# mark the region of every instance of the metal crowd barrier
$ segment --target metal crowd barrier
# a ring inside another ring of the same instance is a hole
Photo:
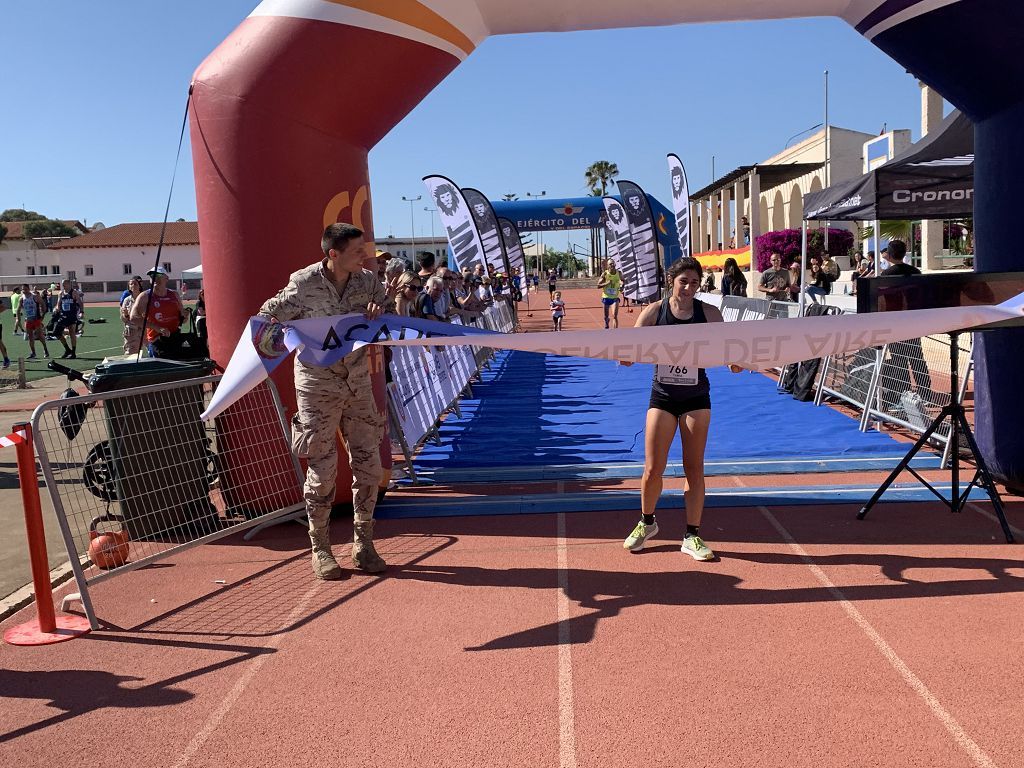
[[[442,416],[450,410],[461,416],[459,401],[468,389],[471,393],[470,382],[493,357],[495,351],[489,347],[459,346],[455,347],[393,347],[390,365],[391,376],[388,385],[389,423],[392,435],[398,441],[405,459],[406,470],[412,482],[417,483],[413,462],[414,454],[429,440],[441,441],[438,432]],[[502,333],[512,333],[515,328],[515,315],[506,302],[497,302],[485,310],[472,324],[478,327]]]
[[[208,423],[199,419],[220,377],[214,376],[49,401],[38,406],[32,416],[32,429],[39,462],[67,550],[87,618],[94,629],[98,626],[89,590],[92,585],[152,563],[176,553],[304,508],[301,469],[291,450],[290,433],[276,389],[268,379]]]
[[[820,406],[826,396],[845,402],[865,413],[872,389],[872,385],[880,357],[880,349],[868,348],[841,355],[824,357],[814,403]],[[861,423],[861,431],[865,431],[866,427],[862,416]]]
[[[725,322],[738,321],[741,310],[744,306],[744,302],[748,300],[744,297],[734,296],[723,296],[720,308]]]
[[[949,341],[944,335],[890,344],[881,348],[870,348],[823,358],[814,401],[817,406],[827,397],[844,402],[860,411],[860,431],[866,431],[872,422],[893,423],[919,435],[926,430],[937,413],[949,403]],[[720,304],[725,321],[796,317],[800,314],[797,303],[725,296]],[[934,444],[943,447],[943,467],[947,464],[953,447],[949,443],[949,426],[947,422],[934,433]],[[969,355],[961,358],[959,395],[962,401],[969,385],[973,366]],[[785,369],[779,372],[779,391],[784,389],[786,373]]]
[[[931,336],[886,345],[880,351],[872,388],[862,423],[865,429],[873,422],[893,423],[919,434],[924,432],[941,409],[950,403],[950,388],[949,339],[944,336]],[[963,334],[961,338],[966,355],[960,356],[960,368],[957,373],[960,381],[959,397],[962,402],[967,390],[972,369],[971,358],[973,334]],[[949,443],[950,423],[944,422],[933,434],[934,444],[943,446],[943,467],[953,450]]]
[[[724,296],[720,306],[725,322],[737,321],[760,320],[769,317],[769,313],[773,304],[789,304],[789,302],[775,302],[770,300],[737,296]],[[781,314],[777,316],[787,316]]]
[[[798,303],[786,301],[771,300],[766,311],[765,319],[783,319],[799,317],[800,307]]]

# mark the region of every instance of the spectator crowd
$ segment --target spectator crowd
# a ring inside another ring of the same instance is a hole
[[[498,302],[516,302],[528,286],[518,268],[512,268],[510,275],[497,270],[493,265],[476,264],[473,269],[466,267],[459,271],[445,266],[438,266],[435,254],[421,251],[414,265],[385,251],[378,251],[376,255],[378,276],[384,286],[388,297],[393,298],[399,315],[450,323],[456,317],[465,322],[474,320],[487,308]]]

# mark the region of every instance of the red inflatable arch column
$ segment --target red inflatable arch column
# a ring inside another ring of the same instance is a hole
[[[265,6],[305,5],[315,9],[336,4],[320,3],[264,3],[203,62],[194,76],[190,121],[212,357],[226,364],[244,325],[265,300],[286,284],[289,273],[320,259],[319,238],[323,227],[335,221],[349,221],[361,227],[372,242],[373,229],[366,153],[472,49],[471,41],[439,17],[410,18],[406,21],[432,25],[451,40],[440,39],[447,50],[395,34],[332,21],[260,15]],[[282,366],[274,377],[290,416],[295,404],[291,366]],[[342,450],[338,478],[338,500],[350,500],[351,475]],[[341,15],[355,10],[338,4]]]

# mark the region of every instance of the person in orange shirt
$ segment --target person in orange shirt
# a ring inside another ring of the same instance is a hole
[[[147,273],[152,282],[152,287],[138,295],[132,307],[131,322],[138,327],[145,327],[145,340],[151,357],[157,357],[154,345],[157,339],[169,337],[180,329],[183,312],[183,306],[180,298],[176,292],[168,288],[169,276],[163,268],[157,267]]]

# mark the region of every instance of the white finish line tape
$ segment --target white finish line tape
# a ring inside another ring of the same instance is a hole
[[[384,345],[447,346],[471,345],[502,349],[641,363],[662,363],[688,367],[710,368],[732,364],[756,370],[762,370],[804,360],[842,354],[885,344],[1020,318],[1024,313],[1024,293],[998,306],[959,307],[852,315],[824,316],[739,322],[647,327],[605,330],[490,335],[484,338],[442,337],[380,341]]]

